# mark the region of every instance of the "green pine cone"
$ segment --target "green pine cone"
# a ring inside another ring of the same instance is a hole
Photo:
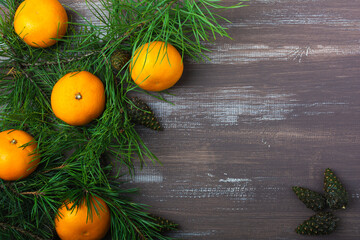
[[[166,232],[171,231],[177,228],[178,225],[162,217],[151,215],[151,216],[156,224],[160,225],[159,232],[163,233]]]
[[[131,98],[132,103],[135,105],[127,104],[127,107],[128,113],[132,122],[136,124],[142,125],[154,130],[163,130],[160,123],[156,117],[155,117],[154,113],[150,107],[141,99],[137,97]]]
[[[115,50],[112,55],[111,54],[110,61],[112,66],[115,70],[119,71],[127,64],[130,59],[130,54],[127,52],[123,50]]]
[[[303,235],[324,235],[329,234],[335,230],[337,226],[337,221],[339,220],[335,215],[330,212],[319,212],[312,216],[307,220],[306,220],[300,225],[295,229],[296,233]]]
[[[324,187],[325,195],[327,203],[331,209],[345,209],[348,203],[348,194],[346,190],[340,181],[336,176],[331,169],[327,168],[325,171],[324,176]]]
[[[324,196],[320,193],[316,192],[306,188],[295,186],[291,188],[300,200],[304,203],[306,207],[315,211],[320,211],[326,208],[326,200]]]

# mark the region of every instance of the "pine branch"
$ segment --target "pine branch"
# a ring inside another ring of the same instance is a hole
[[[6,182],[4,184],[3,182],[0,186],[0,188],[4,190],[9,189],[15,196],[19,196],[20,195],[19,192],[18,192],[12,187],[12,183]]]
[[[45,93],[37,84],[29,75],[26,71],[23,70],[25,66],[21,65],[23,64],[15,60],[15,62],[18,67],[18,71],[25,75],[27,78],[27,79],[31,81],[34,86],[38,89],[47,100],[48,102],[49,100],[49,99]],[[7,37],[2,34],[1,35],[2,37],[7,44],[7,47],[11,50],[14,59],[17,59],[17,54],[10,42],[8,41]]]
[[[128,219],[129,224],[130,222],[131,227],[133,227],[134,228],[136,232],[138,237],[142,240],[146,240],[145,236],[143,234],[139,229],[135,223],[130,219]],[[119,207],[116,209],[118,209],[121,214],[122,214],[124,218],[128,218],[127,217]]]
[[[26,236],[30,236],[32,238],[36,240],[49,240],[44,238],[43,238],[34,234],[31,232],[27,231],[24,229],[19,227],[13,226],[7,223],[1,222],[0,223],[0,228],[2,228],[4,230],[13,230],[19,232],[24,235]]]

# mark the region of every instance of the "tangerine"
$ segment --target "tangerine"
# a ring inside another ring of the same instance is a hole
[[[101,199],[97,197],[91,197],[91,216],[88,215],[88,208],[84,200],[78,207],[71,209],[74,203],[65,201],[62,205],[58,210],[58,215],[55,219],[55,228],[58,235],[62,240],[98,240],[103,238],[106,234],[110,227],[111,218],[110,211],[106,203]]]
[[[39,154],[35,152],[37,145],[32,136],[24,131],[10,129],[12,130],[7,130],[0,133],[0,178],[4,180],[11,181],[22,179],[26,177],[35,171],[40,160]]]
[[[105,92],[103,83],[98,77],[87,71],[81,71],[79,72],[72,72],[65,75],[54,85],[51,96],[51,106],[54,113],[57,117],[70,125],[79,126],[87,124],[101,115],[105,107]]]
[[[148,91],[161,91],[169,88],[176,84],[182,75],[183,71],[183,66],[182,57],[175,47],[170,44],[165,45],[165,42],[159,41],[155,41],[153,42],[144,44],[138,48],[133,55],[130,67],[131,76],[135,83],[141,88]]]
[[[58,41],[54,38],[60,39],[65,35],[67,28],[68,17],[64,8],[58,0],[26,0],[21,3],[15,12],[14,21],[14,29],[18,36],[24,40],[24,42],[31,46],[36,47],[45,48],[53,45]]]

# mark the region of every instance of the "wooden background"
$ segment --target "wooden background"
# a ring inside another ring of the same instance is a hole
[[[168,98],[175,106],[146,97],[162,121],[166,131],[159,133],[142,128],[138,129],[148,146],[163,162],[163,166],[149,164],[133,178],[127,187],[139,187],[141,192],[132,199],[152,206],[152,212],[177,222],[181,226],[178,232],[170,233],[174,237],[193,240],[284,239],[360,239],[360,184],[359,180],[360,166],[360,80],[360,0],[251,0],[248,7],[228,11],[226,15],[233,23],[227,25],[233,40],[219,38],[215,44],[209,46],[213,51],[208,55],[213,61],[199,64],[186,62],[184,76],[170,92],[175,95]],[[294,233],[295,227],[312,214],[296,197],[290,187],[298,185],[322,191],[323,171],[328,167],[332,168],[345,184],[351,197],[348,210],[335,213],[341,218],[338,230],[329,236],[316,238],[303,237]],[[90,18],[91,14],[86,8],[85,0],[60,0],[64,4],[71,7]],[[237,1],[223,1],[229,5]]]

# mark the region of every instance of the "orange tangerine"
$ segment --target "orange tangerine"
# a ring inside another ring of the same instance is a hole
[[[4,180],[11,181],[18,180],[26,177],[35,171],[40,160],[39,155],[35,151],[37,147],[37,143],[35,142],[33,137],[29,134],[23,131],[19,130],[7,130],[0,133],[0,178]]]
[[[105,107],[105,93],[104,86],[101,80],[92,73],[85,71],[78,72],[72,72],[65,75],[54,85],[51,96],[51,104],[54,114],[59,118],[70,125],[78,126],[87,124],[101,115]]]
[[[14,27],[15,31],[24,42],[31,46],[45,48],[53,45],[57,42],[54,38],[60,39],[66,34],[68,23],[68,17],[64,8],[58,0],[26,0],[21,3],[15,12],[14,21]]]
[[[176,84],[182,75],[183,71],[183,66],[182,57],[175,47],[170,44],[165,45],[165,42],[157,41],[144,44],[137,49],[133,55],[130,67],[131,76],[135,83],[141,88],[148,91],[161,91],[169,88]]]
[[[70,202],[69,203],[65,202],[58,210],[59,215],[55,219],[55,228],[58,235],[62,240],[99,240],[103,238],[106,234],[110,227],[111,218],[110,211],[106,203],[102,199],[95,197],[90,199],[92,203],[91,208],[91,218],[88,214],[88,208],[84,200],[79,207],[70,210],[74,203]],[[96,206],[97,211],[94,210]]]

